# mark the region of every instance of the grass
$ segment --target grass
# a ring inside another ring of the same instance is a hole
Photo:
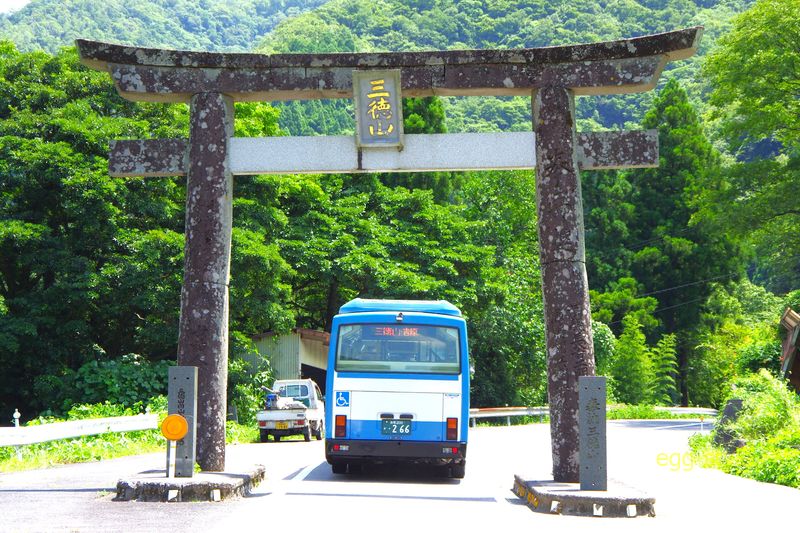
[[[653,420],[676,419],[697,419],[701,416],[694,414],[674,414],[667,411],[658,410],[654,406],[648,405],[639,405],[611,404],[607,412],[607,420],[637,420],[644,419]],[[511,425],[525,425],[539,423],[549,423],[549,416],[517,416],[511,417]],[[491,427],[504,426],[508,424],[506,417],[501,415],[495,418],[490,418],[478,419],[477,426],[480,427],[487,426]]]
[[[165,451],[166,440],[157,429],[119,433],[110,433],[39,443],[16,447],[0,447],[0,472],[10,472],[45,468],[58,465],[96,461],[134,455]],[[243,425],[229,420],[226,425],[226,443],[231,444],[258,442],[258,429],[253,425]],[[92,414],[109,415],[108,409],[80,409],[73,411],[71,419],[80,418],[93,418]],[[56,419],[42,419],[32,423],[51,422]],[[127,412],[111,413],[120,416],[133,413]],[[160,419],[166,416],[166,412],[160,412]]]
[[[165,440],[156,429],[123,433],[115,433],[61,440],[15,447],[0,448],[0,472],[7,472],[45,468],[57,465],[75,463],[96,461],[126,456],[150,453],[165,449]]]
[[[656,419],[699,419],[700,415],[683,413],[677,414],[671,413],[668,411],[658,410],[655,406],[649,405],[636,405],[616,404],[609,406],[607,413],[607,419],[611,420],[634,419],[632,420],[643,419],[649,420]]]

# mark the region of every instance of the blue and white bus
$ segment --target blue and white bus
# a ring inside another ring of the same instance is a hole
[[[326,428],[326,458],[335,474],[357,471],[364,463],[411,462],[442,465],[451,477],[464,478],[468,430],[470,376],[466,324],[458,308],[445,301],[416,301],[355,299],[341,307],[332,324],[327,377]]]

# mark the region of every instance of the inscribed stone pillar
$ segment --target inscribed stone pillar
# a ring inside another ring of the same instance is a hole
[[[228,141],[233,134],[233,100],[221,93],[200,93],[192,96],[190,112],[190,135],[185,228],[185,267],[181,303],[178,350],[178,365],[198,367],[197,432],[197,463],[205,471],[223,471],[225,466],[225,437],[228,337],[228,289],[230,266],[232,218],[232,175],[230,170]]]
[[[574,96],[571,90],[561,87],[545,86],[534,93],[533,111],[536,151],[536,192],[543,291],[548,369],[548,384],[554,481],[579,482],[578,393],[578,376],[595,374],[587,278],[585,266],[584,233],[580,179],[576,153]]]

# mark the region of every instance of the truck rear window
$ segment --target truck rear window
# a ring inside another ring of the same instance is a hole
[[[337,346],[336,371],[407,373],[458,374],[460,370],[459,334],[457,328],[442,326],[366,324],[340,326]]]
[[[287,398],[303,397],[307,397],[309,392],[307,385],[283,385],[279,387],[278,392],[282,397]]]

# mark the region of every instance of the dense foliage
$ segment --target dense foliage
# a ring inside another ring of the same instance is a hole
[[[324,0],[52,0],[32,0],[27,6],[16,12],[0,16],[0,37],[13,41],[22,50],[29,51],[38,49],[55,53],[60,47],[73,45],[75,39],[81,38],[141,46],[197,50],[238,51],[249,51],[257,40],[286,18],[323,4]]]
[[[331,0],[319,8],[283,21],[257,46],[259,50],[285,53],[308,52],[402,51],[436,49],[501,48],[522,48],[612,40],[700,25],[706,28],[699,56],[669,67],[665,78],[676,77],[686,84],[694,104],[699,105],[707,85],[697,76],[700,57],[727,28],[730,17],[751,5],[751,0],[662,0],[655,2],[616,0],[539,0],[528,2],[510,2],[503,0],[389,0],[377,3],[366,0]],[[466,98],[445,98],[449,130],[454,131],[524,131],[530,129],[530,103],[528,98]],[[582,98],[577,101],[578,113],[583,123],[613,127],[640,121],[652,100],[652,93],[635,95]],[[333,134],[352,130],[352,112],[346,105],[337,103],[331,105],[309,104],[318,111],[325,107],[325,119],[312,124],[301,118],[309,113],[299,113],[300,103],[286,105],[294,111],[282,117],[282,126],[291,132],[307,134],[309,128],[319,133]]]
[[[0,35],[10,35],[25,49],[60,45],[45,32],[48,27],[77,28],[86,37],[181,48],[246,49],[277,23],[260,45],[263,50],[280,52],[531,46],[612,39],[705,23],[704,53],[723,34],[701,73],[701,58],[677,63],[659,90],[638,96],[579,99],[582,126],[637,125],[658,130],[661,150],[660,168],[582,174],[595,350],[599,372],[608,375],[615,400],[632,403],[721,405],[733,380],[763,369],[776,373],[780,350],[777,321],[785,305],[799,306],[800,246],[793,186],[798,180],[797,48],[800,7],[797,0],[761,0],[731,23],[731,16],[750,5],[750,1],[572,2],[513,2],[468,0],[284,2],[244,1],[61,2],[58,22],[30,22],[53,1],[35,0],[18,14],[0,18]],[[54,56],[0,43],[0,366],[0,414],[20,407],[26,417],[48,409],[58,413],[105,397],[130,408],[163,389],[164,367],[174,360],[182,272],[184,183],[178,178],[117,179],[108,177],[106,159],[109,139],[186,137],[187,107],[121,101],[107,75],[81,67],[72,48]],[[545,355],[533,177],[530,171],[377,175],[245,176],[236,178],[231,282],[229,402],[246,422],[271,375],[269,367],[249,368],[250,335],[295,327],[327,328],[338,307],[352,297],[447,298],[461,308],[469,320],[475,406],[546,403]],[[529,99],[405,99],[405,128],[408,133],[530,129]],[[341,101],[236,105],[237,136],[352,132],[352,104]],[[92,34],[78,7],[93,15],[103,33]],[[785,28],[786,39],[773,37],[773,27]],[[228,31],[243,12],[250,20]],[[127,20],[122,30],[109,19]]]
[[[5,42],[0,59],[0,84],[6,101],[0,119],[0,251],[0,363],[9,370],[0,376],[0,412],[17,406],[30,415],[47,408],[60,413],[74,404],[109,397],[127,406],[163,389],[164,362],[174,359],[182,268],[183,184],[175,179],[118,179],[107,176],[108,139],[186,136],[186,106],[135,105],[118,98],[108,77],[79,66],[74,49],[52,56],[39,52],[23,54]],[[472,338],[523,371],[504,368],[477,376],[475,385],[489,404],[496,401],[490,382],[504,380],[498,388],[507,402],[544,402],[542,374],[531,361],[542,356],[535,221],[529,206],[534,200],[531,174],[488,173],[469,178],[432,174],[396,176],[384,183],[379,176],[255,176],[238,178],[235,190],[230,323],[232,342],[231,398],[243,419],[251,418],[259,391],[242,373],[242,355],[250,349],[248,337],[267,330],[284,331],[295,325],[325,328],[340,305],[354,296],[447,298],[460,306],[471,319],[486,324],[485,334],[478,329]],[[276,112],[266,104],[237,105],[237,134],[276,135]],[[443,127],[441,107],[436,100],[407,100],[408,131],[434,131]],[[492,342],[489,336],[505,330],[513,334],[504,342]],[[264,368],[260,380],[266,382],[270,373]]]
[[[728,231],[742,238],[756,257],[767,260],[757,262],[753,278],[775,292],[787,292],[800,286],[800,234],[796,229],[800,221],[800,209],[793,194],[786,194],[800,184],[800,51],[797,45],[800,40],[800,2],[796,0],[761,0],[750,10],[735,19],[733,31],[720,40],[720,45],[706,63],[706,71],[712,84],[713,119],[720,139],[735,159],[724,178],[703,190],[703,215],[718,225],[719,231]]]

